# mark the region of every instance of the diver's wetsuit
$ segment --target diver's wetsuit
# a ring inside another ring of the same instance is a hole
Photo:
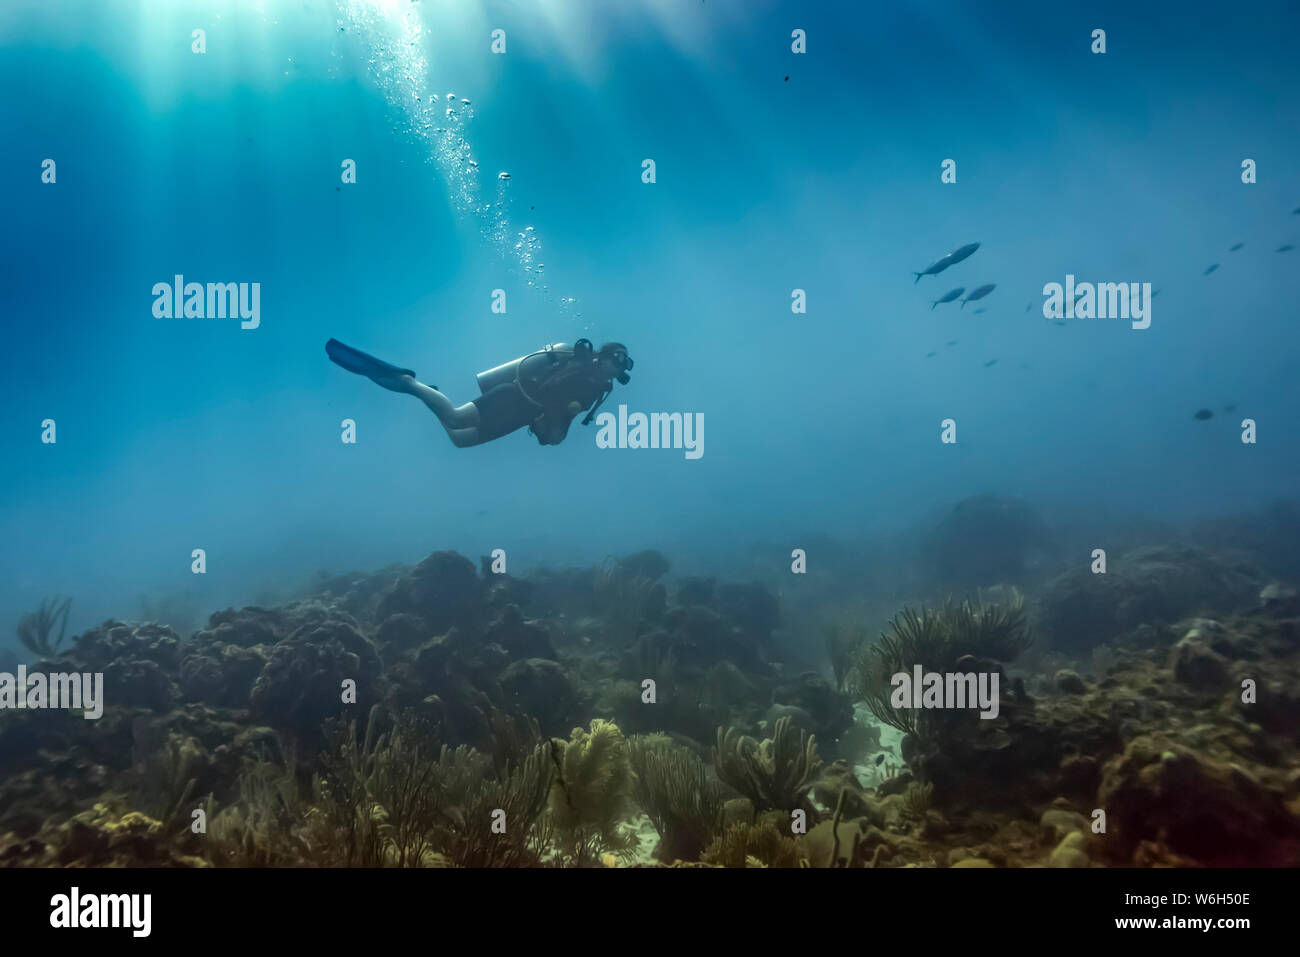
[[[608,381],[585,374],[585,370],[562,369],[551,379],[521,376],[529,393],[537,402],[531,401],[517,381],[506,382],[471,400],[479,414],[478,431],[482,441],[489,441],[529,425],[541,445],[554,445],[563,442],[573,418],[580,412],[587,410],[606,393]],[[570,411],[570,404],[576,402],[579,407],[578,411]]]
[[[478,410],[478,431],[483,441],[491,441],[530,423],[541,411],[524,396],[514,382],[501,384],[471,400]]]

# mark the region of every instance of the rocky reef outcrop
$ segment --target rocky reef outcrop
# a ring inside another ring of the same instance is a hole
[[[1253,605],[1266,578],[1250,564],[1188,546],[1143,546],[1108,557],[1106,572],[1097,574],[1086,561],[1048,581],[1037,602],[1037,626],[1054,649],[1078,654],[1126,635],[1143,626],[1153,626],[1197,615],[1214,616],[1241,610]]]
[[[992,495],[978,495],[959,501],[929,533],[924,543],[922,556],[931,580],[948,587],[967,588],[1006,584],[1021,584],[1026,580],[1036,559],[1053,552],[1054,542],[1050,530],[1036,509],[1025,500]]]

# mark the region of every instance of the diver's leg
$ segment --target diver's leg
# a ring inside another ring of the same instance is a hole
[[[410,376],[402,376],[402,390],[418,398],[436,415],[448,431],[473,429],[479,425],[478,407],[472,402],[456,407],[448,397],[434,388],[419,382]]]
[[[346,345],[333,338],[326,343],[326,350],[331,360],[345,369],[364,376],[388,390],[417,397],[436,415],[457,447],[466,447],[480,444],[483,440],[479,434],[479,409],[473,402],[456,407],[449,398],[433,387],[417,381],[412,370],[399,368]]]
[[[479,431],[477,427],[471,427],[462,429],[448,429],[448,434],[455,447],[462,448],[476,446],[483,443],[479,435]]]

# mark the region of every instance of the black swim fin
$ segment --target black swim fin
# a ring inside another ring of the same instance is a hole
[[[412,370],[399,368],[366,353],[348,346],[332,338],[326,342],[326,351],[331,361],[347,370],[370,378],[383,387],[396,391],[403,391],[385,383],[385,379],[392,381],[401,376],[409,376],[415,378],[416,373]]]

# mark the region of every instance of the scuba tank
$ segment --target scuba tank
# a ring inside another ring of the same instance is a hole
[[[574,358],[590,358],[594,351],[589,340],[581,339],[573,345],[562,343],[551,344],[536,352],[523,356],[477,374],[476,378],[481,394],[503,384],[516,383],[527,399],[537,405],[541,404],[530,393],[530,387],[550,376],[554,369]]]
[[[518,358],[477,374],[476,379],[481,393],[486,393],[496,386],[514,381],[519,366],[527,356]]]

